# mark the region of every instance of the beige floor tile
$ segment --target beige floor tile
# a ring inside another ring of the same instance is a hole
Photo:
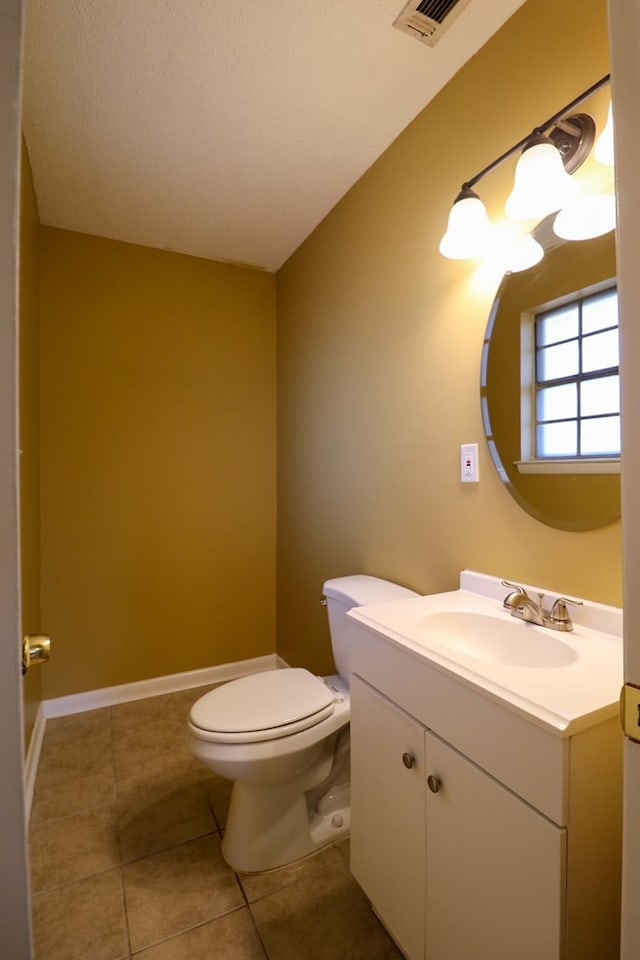
[[[150,750],[157,749],[163,749],[168,745],[180,744],[187,754],[188,750],[187,728],[185,724],[181,723],[171,705],[165,705],[164,711],[156,714],[143,715],[139,721],[123,723],[119,723],[115,718],[112,722],[112,733],[114,749],[123,748],[130,750],[137,747],[143,747]]]
[[[247,908],[245,907],[148,949],[136,955],[136,960],[214,960],[265,960],[266,956]]]
[[[116,869],[36,896],[33,900],[33,918],[34,960],[118,960],[129,957],[123,902],[123,896],[120,870]]]
[[[54,718],[47,723],[38,766],[39,772],[45,773],[53,771],[73,773],[87,764],[92,763],[99,759],[110,758],[112,742],[110,721],[108,711],[92,711],[87,713],[65,718]]]
[[[84,814],[33,824],[30,833],[31,871],[31,889],[35,893],[94,875],[119,865],[120,861],[116,814],[114,807],[103,807]]]
[[[238,875],[247,900],[251,902],[278,891],[289,885],[326,867],[333,867],[345,870],[344,860],[334,847],[328,847],[311,856],[278,869],[251,875]]]
[[[149,726],[142,730],[131,731],[127,736],[114,734],[113,757],[116,781],[134,781],[143,783],[163,775],[186,773],[190,765],[191,758],[185,738],[181,736],[175,731],[167,728],[165,722],[160,722],[156,725]]]
[[[66,716],[48,719],[46,725],[45,741],[68,740],[76,738],[83,739],[88,737],[106,735],[105,731],[109,732],[111,725],[111,715],[109,707]]]
[[[119,704],[111,707],[111,720],[114,731],[121,729],[132,729],[147,721],[161,720],[173,715],[172,702],[173,694],[164,694],[158,696],[150,697]]]
[[[202,786],[209,803],[214,813],[217,824],[220,829],[224,829],[228,814],[232,788],[231,782],[215,774],[203,767],[204,775],[202,779]]]
[[[84,763],[78,764],[74,769],[40,766],[37,774],[30,822],[35,823],[40,821],[84,813],[99,807],[105,807],[115,803],[115,782],[111,751]]]
[[[195,840],[175,848],[126,865],[123,869],[126,905],[132,951],[137,951],[229,912],[245,903],[234,875],[224,863],[220,853],[219,837],[216,835]]]
[[[117,794],[118,818],[121,850],[123,862],[142,857],[217,831],[217,826],[201,784],[189,784],[175,778],[167,778],[149,783],[119,783]]]
[[[338,960],[402,960],[402,956],[372,911],[364,894],[343,868],[332,867],[321,870],[253,903],[250,907],[270,960]]]

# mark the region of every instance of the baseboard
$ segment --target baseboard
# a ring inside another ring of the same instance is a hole
[[[45,714],[41,703],[38,708],[28,747],[26,754],[23,772],[25,809],[26,815],[26,822],[29,823],[34,794],[35,782],[46,724]]]
[[[177,674],[153,678],[52,699],[44,701],[41,706],[45,719],[70,715],[141,699],[179,691],[208,684],[224,682],[247,675],[272,669],[287,667],[286,662],[276,654],[265,656]]]

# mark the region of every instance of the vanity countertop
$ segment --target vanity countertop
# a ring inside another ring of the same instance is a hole
[[[459,590],[351,609],[349,616],[410,655],[428,661],[431,665],[561,737],[566,737],[617,714],[620,690],[623,682],[622,614],[620,609],[586,601],[581,608],[570,608],[574,623],[573,631],[564,632],[526,623],[513,617],[501,604],[507,591],[499,579],[465,570],[461,575]],[[537,588],[523,585],[533,597]],[[547,594],[551,602],[559,595]]]

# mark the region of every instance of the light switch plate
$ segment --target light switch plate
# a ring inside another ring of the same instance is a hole
[[[471,483],[475,483],[479,482],[478,456],[478,444],[475,443],[461,445],[461,482]]]

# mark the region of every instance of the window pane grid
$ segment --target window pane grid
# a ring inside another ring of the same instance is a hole
[[[617,292],[614,287],[606,291],[540,314],[535,323],[536,458],[583,458],[620,455],[619,371],[617,311]],[[566,392],[572,385],[575,390],[575,398]]]
[[[580,332],[575,335],[556,340],[549,340],[544,343],[540,337],[536,345],[538,349],[543,349],[549,347],[553,347],[579,340],[586,340],[591,337],[604,333],[618,330],[618,324],[616,323],[593,331],[585,332]],[[544,315],[540,315],[540,318],[544,318]]]

